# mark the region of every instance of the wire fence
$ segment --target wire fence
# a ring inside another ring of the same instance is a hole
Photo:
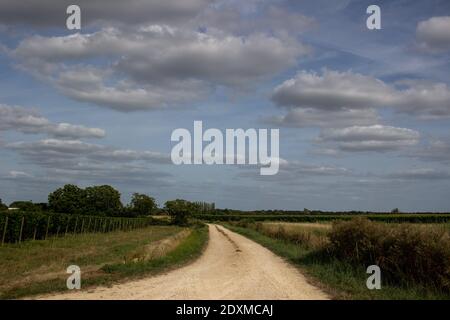
[[[0,235],[1,247],[6,243],[20,243],[26,240],[45,240],[52,236],[60,237],[70,234],[97,233],[103,233],[120,230],[127,231],[155,224],[155,219],[151,218],[138,218],[108,217],[77,215],[26,212],[0,212]]]

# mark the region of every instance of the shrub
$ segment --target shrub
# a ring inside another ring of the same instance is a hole
[[[172,218],[174,224],[181,225],[186,225],[188,221],[188,217],[197,211],[198,208],[196,204],[182,199],[178,199],[174,200],[168,201],[165,204],[165,209]]]
[[[372,222],[363,218],[356,218],[350,221],[335,222],[329,235],[330,243],[329,250],[331,254],[340,259],[366,266],[376,264],[381,268],[384,278],[390,281],[403,283],[416,282],[436,287],[450,292],[450,238],[448,232],[441,228],[425,228],[408,224],[392,226]]]

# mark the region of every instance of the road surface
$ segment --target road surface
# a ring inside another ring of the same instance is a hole
[[[211,299],[215,300],[226,299],[249,299],[253,300],[270,299],[325,299],[329,298],[324,292],[309,283],[303,275],[294,267],[262,246],[247,238],[218,225],[209,225],[209,243],[202,256],[192,263],[184,267],[162,274],[107,287],[88,288],[84,290],[40,297],[44,299]]]

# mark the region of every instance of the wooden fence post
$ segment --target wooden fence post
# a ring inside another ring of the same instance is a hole
[[[50,220],[50,216],[49,216],[47,221],[47,225],[46,229],[45,238],[44,240],[46,240],[48,236],[48,232]]]
[[[6,233],[8,222],[8,216],[6,216],[4,228],[3,233],[2,240],[2,244],[1,244],[3,247],[5,240]]]
[[[67,235],[68,231],[69,224],[70,220],[70,217],[68,217],[65,231],[65,237]]]
[[[21,226],[19,234],[19,241],[18,241],[20,245],[21,242],[23,230],[24,222],[25,217],[23,216],[22,215]]]
[[[76,234],[76,230],[78,222],[78,217],[77,215],[75,224],[74,228],[74,232],[72,233]]]

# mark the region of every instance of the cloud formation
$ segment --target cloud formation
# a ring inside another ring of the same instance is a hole
[[[412,169],[395,173],[388,174],[387,177],[390,178],[404,180],[445,180],[450,179],[450,174],[448,171],[433,169],[435,168],[419,168],[417,169]]]
[[[450,50],[450,16],[442,16],[438,17],[433,17],[423,21],[419,22],[416,32],[416,36],[420,47],[425,50],[433,53],[437,53]]]
[[[290,108],[311,108],[321,110],[366,110],[370,108],[392,108],[399,112],[426,117],[450,117],[450,89],[446,83],[407,80],[399,81],[394,84],[388,84],[379,79],[350,71],[342,72],[324,69],[321,74],[303,71],[298,73],[294,78],[287,80],[275,88],[271,99],[279,106]]]
[[[309,53],[309,48],[296,40],[286,35],[278,37],[267,34],[255,33],[245,36],[236,36],[228,34],[195,32],[164,25],[152,25],[139,28],[133,32],[124,31],[116,28],[107,28],[88,34],[75,34],[67,36],[50,37],[34,36],[23,40],[15,49],[10,51],[10,55],[16,59],[22,69],[48,81],[68,96],[79,101],[88,102],[122,111],[128,111],[158,108],[188,103],[200,98],[217,86],[223,86],[238,90],[254,87],[257,82],[270,78],[289,67],[295,66],[298,57]],[[97,64],[91,63],[92,59],[102,59],[107,62],[102,68]]]
[[[130,0],[126,1],[114,0],[105,2],[97,0],[77,0],[76,3],[81,8],[83,25],[89,26],[95,24],[114,23],[118,23],[126,25],[132,25],[146,23],[150,22],[154,23],[165,22],[177,23],[184,22],[194,17],[212,1],[208,0],[149,0],[145,1],[137,0]],[[64,27],[67,19],[66,8],[75,2],[69,0],[42,0],[38,1],[30,0],[23,0],[19,2],[14,0],[2,0],[0,3],[0,24],[7,24],[52,27]]]
[[[407,147],[416,145],[419,141],[420,136],[419,132],[410,129],[379,125],[373,125],[371,126],[355,126],[337,129],[326,129],[322,131],[318,139],[321,142],[332,142],[337,144],[337,148],[343,151],[353,152],[370,151],[376,151],[380,152],[396,150]]]
[[[284,115],[270,117],[265,119],[266,122],[284,127],[296,127],[300,128],[307,127],[345,127],[355,125],[370,125],[375,124],[380,120],[375,109],[361,109],[325,110],[310,108],[294,108],[288,110],[288,113]]]
[[[40,115],[37,111],[17,106],[11,106],[0,104],[0,131],[5,130],[15,130],[23,133],[46,134],[58,138],[103,138],[105,135],[105,130],[98,128],[91,128],[80,125],[75,125],[67,123],[53,123],[46,118]]]
[[[80,159],[87,161],[100,162],[104,161],[109,162],[120,162],[143,161],[149,163],[153,163],[166,164],[170,163],[170,156],[158,152],[144,151],[139,151],[124,149],[119,149],[92,143],[88,143],[78,140],[43,139],[38,141],[26,142],[21,141],[5,144],[6,148],[17,151],[33,163],[51,167],[57,163],[63,163],[69,159],[77,165]]]

